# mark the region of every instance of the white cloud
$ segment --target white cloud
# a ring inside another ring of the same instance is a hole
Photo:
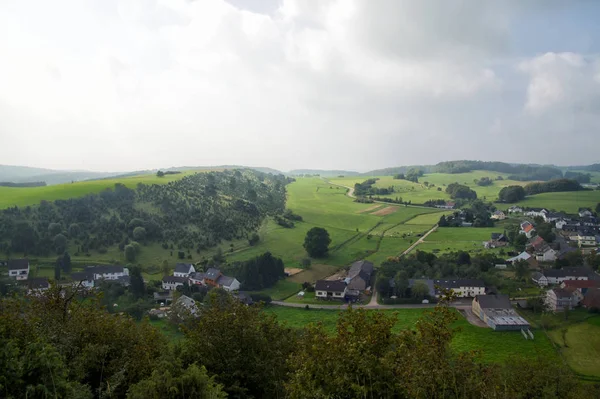
[[[436,162],[443,158],[499,158],[478,135],[500,131],[511,134],[522,124],[534,123],[520,113],[522,98],[509,92],[527,93],[527,110],[534,115],[574,99],[579,87],[587,85],[588,100],[594,99],[590,83],[598,73],[597,62],[587,57],[563,54],[545,55],[519,63],[520,73],[502,66],[519,64],[511,59],[510,19],[521,10],[520,3],[441,1],[437,2],[342,0],[284,0],[278,10],[266,15],[240,9],[222,0],[55,1],[16,0],[0,3],[0,52],[9,62],[0,63],[0,158],[2,162],[52,167],[121,170],[177,165],[236,164],[267,165],[284,169],[306,166],[364,169],[395,164]],[[518,84],[522,72],[530,77],[529,87]]]

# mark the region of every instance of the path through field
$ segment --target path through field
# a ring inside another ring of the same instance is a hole
[[[428,308],[432,308],[436,306],[436,304],[409,304],[387,305],[381,305],[376,302],[376,299],[374,303],[373,302],[375,291],[370,303],[366,305],[351,305],[354,309],[359,308],[368,310],[387,309],[405,309]],[[348,304],[330,305],[316,305],[310,304],[309,307],[313,309],[338,310],[346,310],[349,308]],[[450,306],[463,311],[470,309],[471,305],[471,300],[458,300],[450,305]],[[272,301],[270,304],[280,306],[298,308],[304,308],[308,305],[302,303],[298,303],[279,301]]]
[[[433,228],[426,233],[418,240],[407,249],[399,255],[402,256],[403,256],[407,254],[412,251],[415,247],[422,243],[428,235],[435,231],[438,227],[437,223]]]

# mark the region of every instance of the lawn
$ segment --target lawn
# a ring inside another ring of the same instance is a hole
[[[504,232],[502,228],[494,227],[483,227],[479,228],[469,227],[443,227],[438,229],[426,238],[426,242],[444,242],[467,241],[475,241],[480,243],[489,240],[492,233],[496,232],[500,233]]]
[[[153,320],[148,321],[152,326],[156,328],[168,338],[170,342],[175,342],[183,338],[183,334],[176,325],[173,324],[168,320],[164,318],[163,319]]]
[[[295,294],[301,290],[302,286],[300,283],[295,282],[285,279],[277,282],[274,286],[258,291],[259,293],[269,295],[272,300],[280,301],[285,299]]]
[[[540,355],[546,357],[558,357],[551,343],[543,333],[536,330],[533,331],[535,340],[525,340],[519,332],[495,332],[491,329],[477,327],[470,324],[460,315],[458,320],[453,324],[458,329],[452,343],[452,348],[458,351],[480,350],[484,361],[489,362],[501,362],[509,360],[516,356],[534,357]],[[301,328],[306,326],[310,323],[316,323],[321,322],[326,330],[334,333],[339,311],[295,308],[272,306],[268,307],[265,311],[275,314],[279,320],[294,328]],[[401,310],[380,310],[388,314],[397,314],[397,321],[392,330],[396,332],[409,328],[414,328],[417,321],[428,309],[403,309]]]
[[[372,262],[376,265],[379,265],[386,260],[389,256],[397,256],[401,253],[405,251],[414,242],[415,238],[401,238],[391,237],[385,236],[380,242],[379,251],[373,254],[369,255],[366,259]]]
[[[172,175],[166,175],[160,178],[153,174],[116,178],[86,181],[55,185],[36,187],[0,187],[0,209],[16,206],[22,206],[35,205],[39,204],[41,200],[52,201],[62,199],[62,200],[98,193],[108,188],[113,188],[116,183],[120,183],[125,185],[130,188],[134,188],[139,184],[165,184],[191,174],[196,173],[190,171]]]

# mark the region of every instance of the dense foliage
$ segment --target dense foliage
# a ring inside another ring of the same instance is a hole
[[[578,191],[583,189],[580,183],[575,180],[569,179],[557,179],[542,183],[536,182],[527,184],[524,188],[526,194],[530,195],[548,192]]]
[[[391,186],[387,188],[383,188],[373,187],[373,185],[377,182],[378,178],[372,178],[365,181],[361,183],[356,183],[354,187],[354,194],[360,197],[364,196],[377,195],[385,195],[390,194],[394,192],[394,188],[395,187]]]
[[[542,180],[544,181],[563,177],[561,170],[553,167],[536,165],[515,164],[511,164],[500,162],[489,162],[461,160],[463,161],[451,161],[438,163],[435,167],[435,171],[439,173],[467,173],[476,170],[483,170],[492,171],[510,174],[509,179],[522,181],[533,180]]]
[[[511,358],[508,364],[484,364],[476,352],[459,353],[451,348],[457,312],[441,304],[416,322],[415,330],[393,331],[396,316],[387,313],[351,309],[340,314],[336,330],[332,335],[321,325],[311,325],[297,331],[279,323],[275,317],[256,306],[246,306],[221,290],[212,291],[200,308],[201,316],[181,323],[184,335],[171,344],[147,322],[137,323],[127,316],[107,313],[94,296],[83,299],[77,292],[54,288],[43,296],[0,300],[0,396],[7,398],[37,397],[92,398],[221,398],[225,397],[244,398],[326,398],[387,397],[410,398],[538,398],[564,398],[599,397],[597,388],[588,384],[580,384],[572,372],[561,363],[542,359]],[[420,254],[423,263],[436,261]]]
[[[590,183],[591,179],[591,174],[587,173],[583,173],[570,171],[566,171],[564,175],[564,178],[572,179],[582,184]]]
[[[450,195],[451,198],[456,199],[461,199],[472,200],[477,198],[477,193],[473,190],[466,186],[458,183],[450,183],[446,188],[446,193]]]
[[[526,195],[525,190],[522,186],[515,185],[511,186],[504,187],[499,191],[498,197],[500,202],[510,203],[514,203],[520,201],[524,199]]]
[[[259,256],[239,263],[233,266],[238,270],[235,273],[238,279],[246,290],[254,291],[273,286],[279,279],[285,277],[284,266],[283,261],[279,258],[273,256],[269,251]]]
[[[311,257],[322,257],[327,255],[331,241],[328,231],[322,228],[318,227],[313,227],[307,232],[303,246],[307,252]]]
[[[138,185],[135,190],[119,184],[98,194],[52,202],[42,201],[39,206],[7,209],[0,212],[0,248],[6,253],[15,252],[45,256],[54,252],[61,253],[69,243],[76,245],[79,252],[86,253],[90,250],[105,251],[107,247],[118,244],[122,251],[133,240],[143,243],[160,242],[165,249],[173,245],[180,249],[201,249],[214,246],[222,240],[249,237],[258,227],[267,214],[283,212],[285,201],[285,185],[290,181],[282,175],[269,175],[250,170],[230,170],[221,172],[198,173],[164,185]]]

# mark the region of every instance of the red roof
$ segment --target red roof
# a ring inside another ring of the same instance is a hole
[[[536,250],[544,244],[545,244],[545,240],[542,237],[538,236],[531,241],[530,245],[534,247]],[[526,231],[528,231],[527,229]]]
[[[598,288],[592,288],[588,290],[581,303],[587,308],[600,308],[600,289]]]
[[[599,281],[591,280],[564,280],[563,284],[565,288],[589,288],[600,287],[600,283]]]
[[[527,232],[525,233],[529,232],[534,229],[533,225],[529,224],[527,225],[523,228],[523,231]]]

